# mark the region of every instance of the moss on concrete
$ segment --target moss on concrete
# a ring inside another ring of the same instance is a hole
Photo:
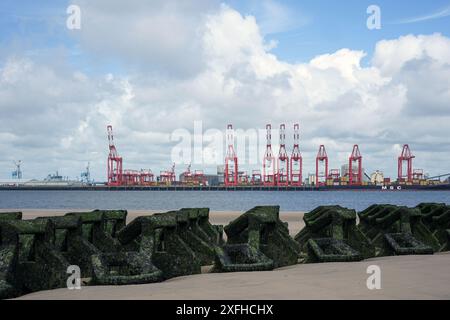
[[[289,236],[289,232],[286,224],[279,219],[279,206],[267,206],[265,207],[256,207],[248,211],[227,225],[224,229],[227,236],[227,243],[222,250],[216,250],[217,257],[215,270],[221,271],[221,270],[241,268],[242,272],[250,270],[255,271],[257,266],[265,270],[271,265],[274,268],[296,264],[298,260],[298,256],[299,248],[297,243]],[[249,266],[244,266],[242,256],[248,253]],[[235,252],[240,249],[244,250],[239,255]],[[258,257],[262,261],[257,261]],[[270,259],[271,263],[266,259]],[[235,258],[239,260],[234,261]],[[229,266],[223,264],[229,264]]]
[[[362,231],[370,240],[376,249],[376,256],[396,255],[407,254],[433,254],[433,246],[436,240],[429,230],[423,225],[420,219],[420,213],[415,209],[400,206],[386,205],[374,205],[359,213],[360,221],[359,227]]]
[[[294,238],[299,243],[302,253],[306,257],[305,262],[348,262],[373,257],[375,253],[375,249],[367,238],[358,227],[356,221],[356,211],[338,206],[321,206],[304,215],[305,228],[300,231]],[[333,252],[328,254],[325,252]]]
[[[437,248],[433,244],[435,251],[441,252],[450,250],[450,242],[448,236],[448,231],[450,228],[450,206],[442,203],[422,203],[416,207],[420,212],[420,219],[426,227],[432,234],[438,243]]]

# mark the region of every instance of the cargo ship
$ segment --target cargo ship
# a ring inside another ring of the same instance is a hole
[[[189,191],[277,191],[281,192],[306,191],[371,191],[390,192],[413,191],[450,191],[450,184],[446,183],[430,185],[349,185],[343,186],[339,185],[327,186],[273,186],[251,185],[229,186],[218,185],[208,186],[175,184],[169,185],[158,185],[144,186],[138,185],[116,186],[109,186],[105,184],[86,185],[78,183],[72,184],[34,184],[12,185],[6,185],[0,186],[0,190],[74,190],[97,191]]]

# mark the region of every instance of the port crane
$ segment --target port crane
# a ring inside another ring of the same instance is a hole
[[[234,186],[238,185],[238,159],[235,152],[234,145],[234,132],[233,127],[230,123],[227,127],[226,137],[228,146],[226,155],[225,160],[224,176],[224,180],[225,186]]]
[[[321,186],[325,185],[327,177],[328,177],[328,158],[326,150],[324,145],[320,145],[318,153],[316,157],[316,174],[315,179],[316,177],[315,185],[317,186]],[[320,167],[323,167],[323,171],[321,171]]]
[[[267,123],[266,128],[266,141],[267,139],[266,149],[263,162],[263,176],[262,174],[263,181],[263,185],[266,186],[275,186],[276,181],[275,178],[276,173],[275,162],[275,158],[272,151],[271,136],[271,125]]]
[[[13,161],[14,164],[16,168],[16,170],[12,172],[12,179],[18,179],[18,180],[22,179],[22,174],[21,167],[22,161],[20,160],[16,161]]]
[[[358,145],[354,145],[352,152],[349,158],[349,184],[352,185],[361,185],[362,183],[362,156],[360,152],[359,147]],[[354,165],[356,162],[356,170],[354,166]]]
[[[90,163],[88,162],[86,169],[86,171],[81,173],[81,181],[87,184],[91,184],[90,167]]]
[[[292,153],[290,161],[290,182],[292,186],[302,186],[302,173],[303,161],[299,146],[300,138],[300,132],[299,134],[300,129],[299,124],[294,124],[294,144]]]
[[[398,158],[398,181],[402,181],[406,180],[408,182],[412,182],[413,178],[413,160],[415,157],[412,153],[408,144],[404,144],[401,154]],[[406,162],[406,175],[405,175],[403,170],[405,162]]]
[[[289,157],[286,150],[285,143],[285,124],[281,124],[279,134],[279,141],[280,145],[279,149],[277,173],[276,178],[276,182],[278,186],[289,186]]]
[[[110,186],[118,186],[122,185],[122,174],[123,176],[122,165],[123,159],[119,155],[115,146],[114,142],[113,129],[111,125],[107,125],[107,129],[109,145],[109,150],[107,170],[108,184]]]

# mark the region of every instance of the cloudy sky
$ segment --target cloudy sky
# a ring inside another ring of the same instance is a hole
[[[403,143],[409,143],[416,157],[415,166],[432,175],[449,172],[450,144],[450,0],[426,1],[350,0],[339,4],[335,1],[283,1],[269,0],[229,1],[201,0],[183,1],[161,0],[146,1],[130,0],[17,1],[2,0],[0,6],[0,178],[10,178],[14,160],[22,159],[25,178],[41,178],[56,170],[75,179],[90,160],[93,178],[105,181],[107,153],[106,125],[113,124],[117,147],[126,168],[151,168],[155,173],[170,166],[172,149],[177,143],[171,140],[172,132],[183,128],[193,132],[194,121],[202,121],[204,131],[213,128],[224,130],[228,122],[241,129],[260,129],[270,122],[275,127],[286,122],[289,153],[293,123],[300,122],[305,173],[313,172],[315,155],[320,144],[326,144],[331,168],[338,168],[347,160],[353,144],[360,144],[365,171],[383,170],[388,177],[396,175],[396,159]],[[73,3],[81,8],[81,30],[68,30],[66,8]],[[367,29],[367,6],[377,4],[381,9],[381,30]],[[207,166],[206,170],[214,174],[215,166]],[[177,174],[185,169],[179,165]]]

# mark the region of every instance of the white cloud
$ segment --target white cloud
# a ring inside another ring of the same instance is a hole
[[[405,63],[416,60],[421,60],[430,59],[434,61],[440,66],[450,65],[450,39],[437,33],[435,34],[426,36],[422,35],[417,36],[411,35],[403,36],[398,39],[392,40],[384,40],[377,43],[372,63],[376,67],[381,70],[383,74],[388,76],[399,71],[404,67]]]
[[[99,0],[95,1],[83,0],[74,0],[73,2],[80,6],[82,14],[82,28],[78,33],[74,33],[85,49],[97,53],[97,58],[101,61],[106,58],[117,60],[128,68],[148,71],[158,69],[161,75],[183,76],[190,75],[197,72],[203,68],[201,56],[202,52],[200,38],[204,24],[205,15],[219,6],[219,2],[215,0],[180,1],[172,0],[161,0],[143,1],[137,0],[121,1]]]
[[[435,174],[447,169],[442,161],[448,158],[448,141],[450,113],[448,103],[450,96],[450,39],[438,34],[417,36],[411,35],[378,43],[369,67],[360,63],[367,53],[349,48],[317,57],[306,63],[291,64],[280,60],[270,52],[272,44],[267,43],[254,16],[243,16],[228,6],[183,5],[181,9],[171,2],[151,4],[156,23],[149,23],[142,7],[126,6],[110,1],[105,11],[99,2],[82,4],[88,6],[88,16],[99,20],[83,24],[83,33],[80,40],[84,52],[99,52],[107,59],[113,55],[127,65],[147,65],[142,68],[131,68],[127,76],[112,73],[100,77],[36,62],[27,58],[10,58],[0,70],[0,146],[4,152],[0,160],[2,177],[8,174],[11,159],[23,158],[25,173],[43,177],[48,171],[58,169],[75,177],[84,167],[84,162],[90,160],[95,178],[103,180],[107,150],[105,127],[110,123],[114,125],[117,146],[125,161],[124,167],[151,168],[156,172],[169,166],[171,146],[169,136],[174,129],[184,128],[192,130],[194,120],[203,120],[204,130],[211,128],[225,129],[226,124],[232,123],[238,128],[264,128],[265,123],[272,123],[275,128],[281,123],[287,122],[289,144],[293,122],[300,121],[306,174],[313,171],[314,159],[319,144],[326,143],[332,167],[339,168],[354,144],[359,142],[364,158],[364,167],[370,170],[380,169],[393,176],[395,170],[398,144],[409,143],[417,155],[416,164]],[[170,36],[168,21],[180,20],[183,25],[174,25],[172,31],[184,29],[179,39],[161,39]],[[113,21],[122,13],[122,21]]]

